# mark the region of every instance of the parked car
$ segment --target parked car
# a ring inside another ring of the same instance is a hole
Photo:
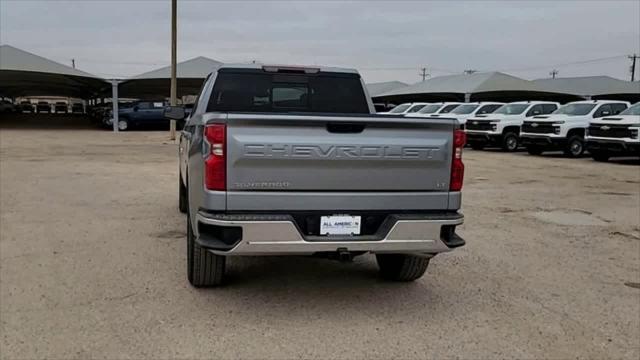
[[[609,157],[620,156],[640,156],[640,102],[623,111],[617,116],[603,118],[591,120],[586,136],[586,146],[593,159],[597,161],[608,161]]]
[[[423,103],[418,102],[414,103],[407,103],[401,104],[395,107],[387,112],[381,112],[377,114],[384,114],[399,115],[415,113],[425,107],[429,103]]]
[[[568,103],[549,115],[535,116],[529,120],[525,121],[522,127],[521,137],[530,155],[537,155],[550,150],[563,150],[566,156],[573,157],[578,157],[582,155],[585,149],[584,141],[585,131],[591,120],[617,114],[629,107],[629,103],[622,101],[600,100],[591,100]]]
[[[163,100],[159,100],[157,101],[142,101],[126,104],[118,104],[118,116],[119,114],[118,129],[121,131],[125,131],[134,127],[155,126],[166,124],[167,126],[169,124],[169,120],[164,117],[164,108],[169,104]],[[113,122],[113,118],[111,115],[111,110],[108,110],[108,115],[107,126],[112,126]]]
[[[54,104],[54,113],[68,113],[68,104],[65,102],[59,101]]]
[[[83,104],[78,102],[74,102],[71,106],[71,112],[74,113],[84,113],[84,106]]]
[[[461,126],[462,129],[464,129],[467,119],[475,116],[480,115],[492,113],[497,109],[501,107],[505,103],[491,102],[478,102],[474,103],[464,103],[456,107],[448,113],[447,117],[451,117],[456,119]]]
[[[27,100],[24,100],[20,102],[18,106],[18,111],[23,113],[25,112],[32,113],[36,110],[34,110],[34,106],[31,102]]]
[[[410,119],[401,116],[377,115],[357,71],[348,69],[265,66],[251,65],[223,65],[206,78],[197,103],[181,134],[179,146],[179,209],[187,214],[187,257],[188,279],[195,287],[220,285],[224,280],[226,258],[230,256],[268,255],[315,255],[347,260],[368,252],[375,253],[382,277],[398,281],[410,281],[423,276],[432,256],[466,244],[454,231],[464,220],[459,212],[464,168],[461,159],[464,135],[454,120]],[[183,107],[167,107],[165,115],[177,121],[185,117]]]
[[[409,114],[406,114],[406,116],[411,117],[436,117],[443,116],[443,114],[449,114],[453,110],[464,103],[454,102],[442,102],[436,103],[429,104],[425,106],[417,112]]]
[[[490,114],[480,115],[470,118],[467,121],[465,130],[467,134],[469,144],[473,149],[480,150],[487,146],[499,146],[505,151],[516,151],[520,144],[520,136],[521,128],[525,120],[535,116],[549,114],[558,109],[560,104],[555,102],[533,101],[528,101],[524,102],[513,102],[502,106]]]
[[[36,113],[40,113],[45,112],[50,113],[52,110],[52,108],[48,101],[38,101],[36,105]]]
[[[0,113],[12,113],[16,111],[16,107],[15,106],[11,101],[5,100],[0,100]]]

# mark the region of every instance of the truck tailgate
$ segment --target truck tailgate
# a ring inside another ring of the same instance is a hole
[[[229,192],[271,191],[284,192],[447,192],[450,178],[452,137],[455,120],[375,116],[325,116],[250,114],[229,114],[227,120],[227,186]]]

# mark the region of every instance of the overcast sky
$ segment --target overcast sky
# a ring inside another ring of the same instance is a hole
[[[560,76],[608,75],[629,80],[630,61],[625,55],[640,53],[640,1],[511,1],[489,2],[469,1],[429,2],[370,1],[352,2],[324,1],[255,2],[247,1],[222,2],[178,0],[178,24],[179,30],[178,59],[183,60],[202,55],[224,62],[247,62],[253,60],[268,63],[316,64],[354,67],[359,69],[367,82],[397,80],[412,83],[420,80],[419,69],[425,66],[433,76],[462,72],[465,68],[486,71],[496,70],[531,79],[548,77],[551,69],[558,68]],[[170,1],[54,1],[0,0],[0,43],[11,45],[66,64],[75,57],[78,69],[106,77],[127,77],[169,64],[170,51]]]

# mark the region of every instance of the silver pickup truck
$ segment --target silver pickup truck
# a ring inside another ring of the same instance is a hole
[[[223,284],[226,258],[232,256],[277,255],[315,255],[347,261],[358,255],[374,252],[382,277],[398,281],[412,281],[423,275],[432,256],[466,244],[454,231],[464,220],[459,212],[464,169],[461,158],[465,137],[454,119],[407,118],[398,116],[377,115],[359,74],[352,69],[248,65],[224,65],[207,77],[181,135],[179,147],[179,209],[187,214],[188,280],[197,287]],[[167,107],[164,116],[178,120],[185,118],[181,107]]]

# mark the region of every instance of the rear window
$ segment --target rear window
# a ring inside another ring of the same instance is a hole
[[[207,107],[208,112],[222,111],[253,112],[306,112],[329,113],[369,113],[368,104],[358,75],[332,73],[308,74],[273,74],[258,72],[220,72],[216,78],[212,94]]]

